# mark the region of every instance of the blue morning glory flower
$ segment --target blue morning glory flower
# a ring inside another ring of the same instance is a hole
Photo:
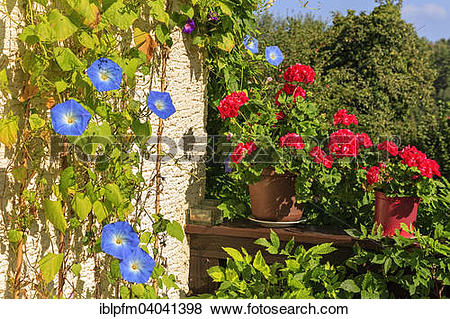
[[[170,116],[176,112],[175,108],[172,101],[170,94],[167,92],[150,91],[148,98],[147,105],[149,109],[162,119],[166,119]]]
[[[55,132],[62,135],[77,136],[82,135],[86,129],[88,125],[91,118],[91,114],[85,109],[79,103],[72,99],[64,102],[56,105],[50,110],[51,116],[51,120],[53,128]]]
[[[87,74],[96,89],[101,92],[105,91],[116,90],[120,88],[122,77],[122,68],[110,59],[104,58],[100,58],[93,63],[87,70]]]
[[[145,283],[149,280],[155,266],[155,262],[153,258],[140,248],[135,248],[128,253],[123,260],[119,260],[119,264],[122,276],[126,280],[130,282],[137,283]]]
[[[139,245],[140,241],[138,235],[134,231],[129,223],[122,221],[117,222],[109,224],[103,227],[101,238],[101,248],[104,252],[109,254],[119,259],[123,259],[134,249]]]
[[[284,57],[280,49],[276,46],[269,46],[271,47],[267,47],[265,51],[266,60],[271,64],[275,66],[278,66],[284,59]]]
[[[251,52],[255,54],[259,53],[258,52],[258,40],[248,35],[246,35],[243,42],[244,46]]]

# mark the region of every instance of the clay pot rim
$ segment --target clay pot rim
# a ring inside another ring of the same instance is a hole
[[[384,192],[379,191],[375,191],[375,197],[379,199],[386,200],[395,201],[405,199],[412,199],[419,202],[421,201],[421,198],[412,196],[408,196],[392,197],[387,197]]]

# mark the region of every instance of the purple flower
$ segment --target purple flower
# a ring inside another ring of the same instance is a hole
[[[219,19],[219,18],[216,12],[212,11],[211,10],[208,14],[208,20],[217,22]]]
[[[194,31],[196,27],[195,22],[194,20],[189,18],[186,23],[182,30],[185,33],[190,34]]]
[[[225,168],[225,173],[230,173],[234,170],[233,169],[230,165],[231,157],[232,154],[230,153],[227,157],[224,162]]]

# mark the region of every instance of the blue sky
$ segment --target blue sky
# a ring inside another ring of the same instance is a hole
[[[450,0],[403,0],[402,17],[408,22],[414,25],[419,35],[434,41],[444,38],[450,38]],[[302,0],[276,0],[275,4],[269,11],[277,15],[293,15],[297,13],[310,13],[320,17],[327,21],[331,22],[332,12],[337,11],[345,13],[347,9],[370,12],[376,4],[373,0],[310,0],[306,8],[302,7],[301,4],[307,2]]]

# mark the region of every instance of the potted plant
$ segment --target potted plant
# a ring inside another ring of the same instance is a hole
[[[268,78],[260,88],[251,90],[248,96],[246,91],[234,92],[219,102],[219,109],[222,119],[229,122],[226,134],[229,148],[227,152],[226,169],[234,179],[243,182],[249,186],[250,199],[253,216],[257,219],[279,222],[289,222],[299,220],[302,216],[302,207],[298,202],[296,191],[296,180],[299,175],[309,171],[310,161],[308,157],[310,150],[306,140],[311,136],[316,136],[322,124],[317,107],[308,100],[307,94],[303,87],[313,83],[315,74],[312,68],[305,65],[297,64],[290,67],[284,72],[273,78]]]
[[[417,217],[419,203],[422,201],[426,203],[432,202],[435,197],[437,188],[441,183],[433,177],[437,176],[440,177],[439,165],[433,160],[428,158],[426,154],[420,151],[414,146],[409,145],[400,150],[396,144],[390,141],[385,141],[376,147],[385,154],[385,159],[367,169],[366,175],[365,188],[370,191],[375,190],[375,222],[379,225],[383,225],[383,234],[386,236],[393,236],[398,228],[402,236],[409,238],[413,236],[413,227]],[[408,231],[401,227],[402,223],[408,227]]]

